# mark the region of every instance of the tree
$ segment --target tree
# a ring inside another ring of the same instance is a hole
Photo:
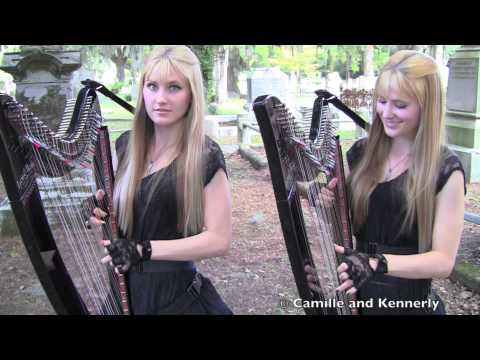
[[[227,89],[229,94],[231,93],[238,96],[240,93],[238,86],[238,77],[240,72],[246,69],[246,63],[240,54],[240,46],[231,46],[230,48],[229,55],[227,77]]]
[[[311,77],[316,75],[318,71],[318,51],[314,45],[302,46],[294,46],[290,45],[288,46],[279,46],[274,49],[274,57],[268,60],[270,65],[277,66],[284,72],[295,76],[297,80],[297,87],[300,83],[303,76]]]
[[[375,49],[374,45],[366,45],[364,51],[364,59],[363,63],[364,67],[363,70],[364,76],[368,76],[369,77],[374,76],[374,61]]]
[[[98,66],[105,67],[110,60],[115,64],[117,81],[124,82],[127,69],[131,70],[135,70],[135,76],[138,72],[144,57],[145,50],[151,50],[152,46],[138,45],[85,45],[79,46],[78,45],[69,47],[82,50],[83,59],[88,68],[93,64],[96,69]]]
[[[207,102],[213,102],[215,98],[214,70],[214,53],[217,45],[186,45],[189,46],[199,59],[201,65],[203,77],[206,89]]]
[[[228,97],[227,83],[228,73],[229,47],[228,45],[222,45],[215,48],[214,57],[214,72],[215,94],[215,102],[220,104],[226,101]]]
[[[116,68],[116,76],[118,81],[124,82],[125,78],[125,68],[127,64],[128,59],[133,49],[136,49],[137,46],[133,45],[105,45],[100,48],[101,53],[107,58],[108,58],[115,64]]]

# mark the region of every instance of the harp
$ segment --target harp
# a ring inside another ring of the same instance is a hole
[[[117,228],[111,202],[114,182],[108,129],[103,123],[96,91],[104,86],[86,79],[76,99],[67,100],[63,118],[55,133],[30,111],[8,95],[0,94],[0,168],[9,200],[23,241],[35,271],[55,311],[60,314],[129,314],[128,294],[124,276],[116,274],[111,267],[100,263],[104,253],[99,239],[114,239],[117,235]],[[96,189],[105,189],[106,196],[101,206],[111,213],[100,233],[88,228],[85,222],[97,204],[93,199]]]
[[[341,147],[335,127],[331,120],[330,103],[342,111],[366,131],[369,125],[328,91],[319,90],[313,108],[310,121],[297,121],[284,104],[275,97],[266,95],[258,97],[255,101],[253,107],[262,137],[269,165],[270,172],[283,234],[298,292],[303,304],[316,304],[303,307],[307,315],[322,314],[333,314],[344,315],[356,313],[345,293],[338,293],[334,291],[339,284],[336,270],[339,260],[334,250],[334,243],[350,248],[353,248],[348,199],[346,191]],[[304,268],[308,264],[315,268],[318,291],[311,290],[308,285]],[[338,180],[333,201],[327,201],[321,190],[335,176]]]

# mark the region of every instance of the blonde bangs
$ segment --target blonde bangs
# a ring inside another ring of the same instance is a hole
[[[422,83],[419,81],[412,81],[405,76],[399,71],[393,70],[387,70],[378,77],[377,84],[376,98],[380,97],[387,98],[390,91],[394,89],[403,95],[416,98],[421,107],[423,107],[424,101],[424,97],[420,95],[424,93]]]

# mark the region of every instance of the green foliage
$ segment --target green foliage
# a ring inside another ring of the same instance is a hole
[[[266,67],[270,65],[269,58],[269,46],[267,45],[258,45],[256,46],[255,47],[255,53],[254,61],[253,65],[256,67]]]
[[[3,57],[5,53],[10,52],[16,52],[20,51],[20,46],[18,45],[0,45],[0,64],[4,63],[3,62]]]
[[[390,56],[390,50],[388,46],[375,46],[374,53],[374,69],[376,72],[380,70],[386,63],[388,60]]]
[[[461,47],[461,45],[447,45],[445,46],[447,57],[448,58],[449,58],[454,54],[457,49]]]
[[[121,91],[124,86],[125,86],[125,82],[117,81],[112,85],[111,85],[110,89],[114,94],[118,95]]]
[[[100,78],[103,73],[107,70],[107,68],[110,64],[110,60],[105,58],[100,52],[97,45],[66,45],[63,47],[67,50],[80,50],[82,66],[85,70],[95,73],[95,78]]]
[[[209,103],[207,109],[209,115],[217,115],[218,113],[218,105],[215,103]]]
[[[215,51],[218,45],[186,45],[191,48],[198,58],[201,64],[203,78],[205,83],[207,100],[208,103],[214,100],[215,94],[215,86],[213,82],[214,56]]]
[[[325,46],[328,56],[326,72],[337,71],[344,78],[346,78],[346,71],[350,72],[350,76],[360,76],[363,72],[363,57],[365,46],[361,45],[329,45]]]
[[[295,73],[302,76],[315,76],[318,70],[318,61],[317,56],[318,52],[315,48],[315,46],[304,46],[300,49],[296,49],[291,47],[276,47],[273,52],[274,56],[270,60],[270,64],[274,66],[279,66],[281,70],[287,73]]]
[[[244,106],[246,102],[246,100],[245,99],[235,98],[229,98],[229,99],[220,105],[216,108],[216,113],[214,114],[221,115],[234,115],[239,114],[244,112]]]
[[[130,120],[134,117],[130,112],[109,98],[103,95],[99,96],[100,104],[101,111],[103,116],[107,119],[126,119]],[[135,106],[137,105],[130,102],[131,105]],[[128,101],[130,100],[124,99]]]

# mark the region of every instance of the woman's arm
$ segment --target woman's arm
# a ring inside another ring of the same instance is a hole
[[[226,255],[230,246],[232,235],[232,203],[229,182],[223,170],[219,169],[205,188],[204,193],[205,204],[204,215],[205,228],[202,233],[175,241],[156,241],[152,239],[151,243],[152,247],[152,260],[162,260],[193,261],[211,257]]]
[[[432,243],[432,250],[425,253],[413,255],[385,255],[388,262],[388,275],[405,278],[415,279],[430,278],[444,278],[449,276],[454,266],[463,228],[464,218],[464,182],[462,173],[459,171],[454,171],[443,188],[437,196]]]

